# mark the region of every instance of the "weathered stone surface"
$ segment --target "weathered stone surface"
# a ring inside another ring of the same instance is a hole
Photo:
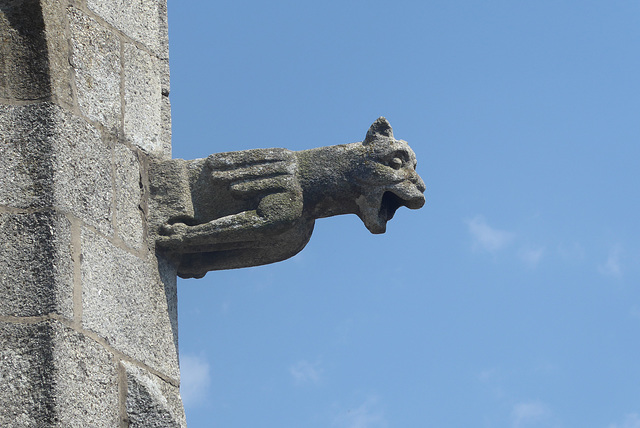
[[[53,398],[55,392],[53,388],[54,379],[52,331],[49,323],[27,325],[0,323],[0,338],[2,345],[0,349],[0,401],[2,405],[0,412],[0,426],[13,427],[52,427],[55,414],[55,405]]]
[[[46,31],[48,51],[49,74],[52,97],[54,101],[71,106],[73,104],[72,87],[71,83],[72,75],[72,68],[69,59],[70,58],[68,34],[66,21],[64,18],[67,6],[67,2],[58,0],[41,0]]]
[[[145,45],[154,52],[158,53],[161,47],[159,38],[160,30],[160,13],[158,0],[87,0],[87,6],[94,12],[103,18],[109,23],[132,39]]]
[[[0,339],[2,343],[0,350],[0,401],[2,405],[0,412],[0,427],[118,427],[118,401],[117,372],[109,354],[93,341],[55,321],[45,321],[35,324],[22,324],[0,323]]]
[[[125,369],[127,381],[127,391],[126,408],[130,428],[167,428],[171,427],[186,428],[186,421],[179,393],[179,389],[147,371],[127,362],[122,362]]]
[[[160,253],[157,257],[157,266],[160,279],[165,289],[165,295],[168,309],[167,313],[170,324],[173,339],[173,343],[176,344],[176,352],[177,354],[178,334],[178,312],[177,289],[177,274],[176,267],[162,256]],[[171,362],[173,362],[174,355],[170,355]]]
[[[54,147],[54,201],[55,205],[67,210],[107,235],[111,235],[113,231],[112,224],[112,209],[113,185],[111,172],[111,151],[108,145],[101,140],[101,136],[97,130],[80,118],[59,110],[56,116],[57,135],[55,137],[58,142]]]
[[[103,28],[95,20],[85,16],[83,12],[75,8],[70,8],[69,17],[71,33],[72,55],[72,61],[75,71],[78,104],[82,113],[92,120],[99,122],[108,129],[115,133],[121,122],[121,108],[120,85],[121,81],[120,64],[120,42],[114,33]]]
[[[166,0],[0,0],[0,209],[0,332],[0,427],[145,427],[186,426],[178,389],[176,270],[161,254],[157,261],[147,240],[146,152],[169,159],[171,151],[168,45]]]
[[[125,44],[125,103],[124,128],[126,140],[150,153],[163,153],[164,148],[161,138],[162,123],[161,125],[162,91],[159,69],[159,59],[131,44]]]
[[[168,302],[175,298],[176,291],[173,283],[166,286],[162,282],[152,259],[142,259],[112,244],[105,239],[87,229],[82,230],[82,271],[83,327],[97,333],[116,349],[174,379],[180,378],[177,357],[177,342],[172,327],[178,321],[170,319],[168,306]]]
[[[228,269],[266,264],[286,259],[302,250],[310,238],[316,219],[343,214],[357,214],[372,233],[385,233],[387,223],[401,205],[416,210],[424,205],[425,184],[415,171],[416,157],[406,142],[394,139],[391,127],[385,118],[379,118],[370,128],[363,142],[294,152],[284,149],[258,149],[239,152],[220,153],[195,161],[173,160],[158,160],[150,169],[150,195],[154,202],[150,205],[160,211],[151,215],[154,220],[160,217],[164,221],[151,226],[151,233],[159,233],[156,246],[176,261],[179,275],[186,278],[204,276],[209,270]]]
[[[71,250],[71,240],[70,223],[63,215],[50,211],[30,214],[20,214],[0,213],[0,256],[0,298],[0,315],[9,316],[37,316],[52,313],[57,313],[69,319],[73,319],[73,268]]]
[[[94,341],[74,331],[56,323],[54,327],[54,350],[53,361],[56,369],[55,386],[55,401],[59,410],[57,412],[57,427],[100,427],[109,428],[117,426],[119,417],[118,402],[117,370],[112,355]]]
[[[155,154],[159,156],[163,156],[168,159],[171,159],[172,149],[171,145],[172,139],[172,132],[171,127],[172,123],[171,116],[171,105],[169,97],[162,95],[161,115],[162,131],[161,130],[160,148]]]
[[[0,106],[0,129],[6,130],[1,134],[0,155],[0,205],[22,208],[54,207],[72,213],[106,234],[112,234],[112,207],[111,150],[102,140],[97,130],[83,120],[50,103],[41,103],[27,106]]]
[[[143,239],[144,233],[143,214],[140,207],[142,194],[140,174],[140,166],[136,154],[130,149],[123,145],[116,145],[115,151],[116,193],[116,224],[119,235],[126,245],[134,249],[141,249],[146,245]]]
[[[64,35],[64,23],[59,19],[51,21],[49,17],[60,13],[63,7],[61,2],[50,0],[26,0],[22,1],[3,1],[0,10],[0,98],[23,100],[38,100],[54,95],[66,102],[70,102],[71,91],[68,79],[69,68],[66,43]],[[47,20],[47,26],[43,25]]]
[[[169,53],[169,42],[168,21],[167,4],[167,0],[157,0],[158,6],[159,23],[158,30],[159,49],[158,54],[159,58],[167,60],[168,65]]]
[[[172,141],[172,132],[171,105],[169,96],[170,90],[170,81],[169,60],[168,58],[160,60],[161,80],[161,91],[162,95],[161,106],[161,124],[162,126],[160,138],[161,149],[155,155],[163,155],[167,158],[171,158],[171,153],[172,149],[171,145]]]
[[[47,103],[42,103],[37,105],[23,106],[12,106],[0,105],[0,179],[0,205],[22,208],[53,206],[54,194],[53,190],[54,158],[53,140],[55,135],[57,108]]]
[[[49,73],[48,48],[45,33],[44,21],[39,1],[35,0],[27,0],[19,2],[4,2],[0,11],[0,97],[23,100],[38,99],[48,96],[51,92]]]
[[[161,113],[161,122],[162,126],[161,135],[161,154],[164,154],[166,158],[171,158],[171,139],[172,135],[171,126],[171,106],[169,98],[170,90],[170,74],[169,51],[168,27],[166,9],[166,0],[159,1],[160,15],[160,35],[161,47],[159,68],[162,98]]]

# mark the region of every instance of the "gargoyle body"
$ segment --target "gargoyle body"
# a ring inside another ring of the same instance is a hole
[[[156,213],[156,248],[175,259],[179,276],[199,278],[209,271],[262,265],[287,259],[301,251],[310,239],[316,219],[343,214],[357,214],[372,233],[385,233],[386,225],[401,205],[416,210],[424,205],[425,184],[415,170],[417,158],[406,142],[394,139],[391,127],[385,118],[379,118],[370,128],[363,142],[324,147],[296,152],[280,148],[251,150],[214,154],[206,158],[187,161],[179,159],[152,162],[150,169],[150,187]]]

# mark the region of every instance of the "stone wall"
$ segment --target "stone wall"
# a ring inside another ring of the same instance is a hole
[[[175,269],[155,255],[147,237],[148,181],[146,174],[147,155],[171,158],[168,43],[165,0],[0,0],[0,269],[0,427],[177,427],[186,425],[179,390]]]

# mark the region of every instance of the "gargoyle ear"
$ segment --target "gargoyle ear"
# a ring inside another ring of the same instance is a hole
[[[379,138],[393,138],[393,132],[391,126],[387,120],[383,117],[379,117],[371,126],[367,132],[363,145],[370,144],[375,140]]]

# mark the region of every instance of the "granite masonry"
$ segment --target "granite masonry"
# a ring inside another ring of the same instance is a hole
[[[148,205],[148,158],[169,159],[171,155],[167,18],[166,0],[0,0],[0,279],[0,427],[186,427],[179,389],[175,269],[156,254],[147,229]]]

